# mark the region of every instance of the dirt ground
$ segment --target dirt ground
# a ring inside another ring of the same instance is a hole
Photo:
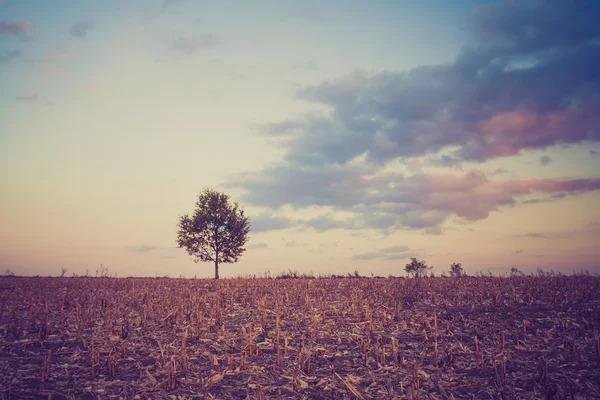
[[[152,278],[0,278],[0,399],[15,399],[346,399],[600,399],[600,278],[591,276],[521,276],[405,279],[401,278],[285,279],[230,279],[218,280]]]

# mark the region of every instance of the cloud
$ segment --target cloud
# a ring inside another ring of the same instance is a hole
[[[404,72],[354,73],[297,90],[296,98],[322,107],[324,111],[309,113],[262,125],[259,131],[283,150],[283,159],[257,172],[250,172],[233,177],[228,185],[243,189],[243,200],[253,205],[277,210],[287,205],[293,209],[326,207],[332,214],[299,222],[318,231],[332,229],[375,229],[387,232],[402,229],[428,229],[429,234],[439,232],[434,228],[453,216],[472,221],[484,219],[492,212],[524,202],[547,201],[600,189],[600,179],[538,178],[489,179],[506,171],[499,169],[487,175],[478,169],[456,170],[442,173],[424,172],[427,166],[457,166],[465,162],[478,163],[557,145],[598,142],[600,138],[600,63],[600,28],[591,12],[577,2],[558,0],[529,3],[508,1],[499,5],[480,6],[469,22],[468,41],[453,61],[445,64],[422,66]],[[409,167],[412,174],[393,173],[386,167],[400,164]],[[333,217],[337,210],[354,215],[342,220]]]
[[[442,229],[438,226],[433,226],[431,227],[427,227],[424,229],[424,233],[428,235],[442,235],[443,233]]]
[[[32,27],[31,23],[26,21],[20,22],[0,21],[0,35],[21,36],[30,31]]]
[[[85,38],[86,37],[88,32],[94,28],[94,22],[92,21],[81,21],[76,23],[71,27],[70,32],[71,35],[77,37],[81,38]]]
[[[171,50],[181,52],[187,54],[193,54],[201,50],[204,50],[215,46],[222,43],[220,39],[213,35],[209,33],[204,33],[194,38],[190,38],[182,36],[177,37],[173,42],[171,46]]]
[[[268,213],[264,212],[254,217],[250,217],[249,220],[250,228],[252,232],[262,232],[287,229],[294,226],[296,224],[293,220],[283,217],[274,216]]]
[[[498,168],[493,171],[487,174],[491,176],[492,176],[504,174],[510,172],[503,168]]]
[[[540,233],[527,233],[529,234],[517,235],[513,235],[513,237],[518,238],[534,238],[545,239],[549,238],[544,234]]]
[[[302,245],[295,241],[286,241],[285,243],[285,247],[297,247],[302,246]]]
[[[133,247],[131,250],[135,252],[140,252],[145,253],[150,252],[157,249],[159,247],[152,245],[138,245],[140,246]]]
[[[580,237],[588,237],[591,235],[600,235],[600,221],[593,221],[578,229],[570,231],[541,232],[537,232],[524,234],[514,235],[511,237],[518,238],[548,239],[572,239]]]
[[[15,100],[21,101],[34,102],[38,100],[39,98],[38,93],[34,93],[30,95],[22,95],[16,96]]]
[[[473,16],[470,41],[451,64],[418,67],[406,72],[384,72],[373,74],[355,72],[346,76],[301,89],[296,95],[300,99],[326,106],[332,110],[329,114],[312,114],[267,125],[264,130],[272,135],[286,138],[289,142],[286,159],[291,161],[306,160],[309,156],[314,163],[347,162],[360,155],[365,155],[369,162],[377,164],[400,158],[430,156],[432,161],[447,165],[464,161],[480,161],[514,155],[529,149],[541,149],[560,143],[566,144],[600,140],[600,117],[596,111],[600,105],[600,46],[590,41],[600,36],[600,29],[588,11],[572,2],[564,0],[556,2],[539,2],[531,9],[520,2],[509,2],[500,7],[483,7]],[[536,40],[517,34],[525,25],[535,34]],[[515,68],[513,64],[530,58],[535,61],[526,68]]]
[[[506,65],[496,66],[496,58],[483,60],[473,66],[461,58],[452,65],[422,67],[406,72],[369,75],[357,72],[346,77],[301,89],[297,95],[300,99],[330,107],[333,111],[328,116],[312,115],[269,125],[266,130],[291,137],[292,144],[285,157],[290,160],[301,160],[309,154],[315,156],[320,162],[347,162],[360,155],[365,155],[371,163],[381,163],[403,157],[416,157],[428,154],[437,164],[450,165],[463,161],[482,162],[486,160],[518,154],[524,150],[545,148],[560,143],[568,144],[600,139],[599,117],[595,111],[599,105],[600,85],[598,81],[600,74],[590,68],[600,68],[600,46],[584,46],[544,56],[548,60],[528,70],[505,70]],[[328,133],[324,146],[323,131]],[[340,144],[340,149],[328,144]]]
[[[323,232],[328,230],[339,229],[352,229],[352,222],[338,220],[334,218],[331,214],[324,214],[324,215],[305,220],[300,219],[296,222],[300,225],[314,229],[318,232]]]
[[[551,157],[547,156],[541,156],[539,160],[540,165],[545,166],[549,164],[553,161]]]
[[[352,260],[372,260],[377,259],[394,260],[407,259],[416,256],[416,253],[410,251],[409,247],[402,245],[398,245],[390,247],[381,249],[374,251],[363,253],[356,254],[351,257]]]
[[[589,153],[591,157],[598,156],[599,154],[598,152],[593,150],[589,150]]]
[[[416,253],[396,253],[392,254],[389,254],[384,257],[385,260],[403,260],[418,256],[418,254]]]
[[[365,252],[367,253],[362,253],[354,255],[350,258],[353,260],[371,260],[382,257],[382,255],[376,252]]]
[[[400,253],[404,252],[409,251],[409,247],[407,246],[401,245],[397,245],[388,248],[384,248],[379,250],[380,253],[385,254]]]
[[[556,200],[561,199],[567,197],[567,193],[561,192],[544,197],[529,199],[520,201],[520,204],[534,204],[552,202]]]
[[[268,244],[263,242],[257,242],[259,243],[254,243],[249,245],[248,247],[249,249],[253,249],[268,248]]]
[[[600,233],[600,230],[596,229],[588,224],[587,226],[577,230],[571,231],[560,231],[552,232],[532,233],[517,235],[513,235],[513,237],[518,238],[548,239],[557,239],[574,238],[579,236]]]
[[[336,219],[327,214],[313,219],[296,221],[297,223],[323,231],[336,228],[351,229],[376,229],[380,230],[419,229],[437,226],[452,216],[474,221],[487,218],[491,212],[518,204],[519,198],[540,194],[561,198],[571,194],[600,190],[600,179],[520,178],[500,180],[490,180],[482,171],[474,170],[406,175],[398,173],[382,173],[369,177],[365,171],[340,170],[336,167],[312,170],[302,169],[273,170],[269,173],[259,175],[245,174],[229,183],[245,190],[241,199],[253,205],[277,209],[287,205],[299,210],[314,205],[332,207],[337,210],[354,213],[355,217],[344,220]],[[293,222],[289,221],[284,226],[291,226]],[[428,233],[437,233],[431,229]]]
[[[12,49],[14,50],[5,51],[4,53],[0,54],[0,64],[7,64],[22,56],[22,54],[21,50],[17,49]]]
[[[244,200],[253,204],[274,208],[289,204],[296,208],[301,208],[314,205],[328,205],[332,203],[349,206],[355,204],[360,194],[359,190],[365,187],[364,180],[361,175],[367,171],[362,169],[336,165],[323,166],[306,163],[284,163],[264,169],[261,173],[244,173],[236,175],[226,183],[226,187],[240,187],[246,190]]]
[[[476,9],[470,28],[472,35],[480,41],[494,47],[499,52],[517,52],[528,53],[553,47],[568,47],[575,46],[591,38],[600,37],[600,28],[596,22],[598,9],[590,2],[575,2],[568,0],[558,0],[556,1],[541,1],[532,3],[507,1],[500,3],[483,6]]]

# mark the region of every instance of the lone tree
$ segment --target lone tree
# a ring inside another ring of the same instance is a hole
[[[219,263],[236,263],[245,250],[243,246],[247,243],[249,228],[248,217],[244,217],[244,211],[239,207],[238,202],[230,203],[228,195],[211,189],[207,189],[199,194],[193,215],[185,215],[180,218],[178,225],[177,242],[180,248],[185,248],[190,256],[195,257],[194,262],[214,262],[215,270],[215,279],[219,279]]]
[[[426,262],[422,260],[418,260],[413,257],[410,263],[406,264],[405,270],[409,275],[413,275],[415,278],[426,277],[428,272],[434,267],[427,266]]]
[[[466,276],[461,263],[452,263],[450,267],[450,276],[453,277],[461,277]]]

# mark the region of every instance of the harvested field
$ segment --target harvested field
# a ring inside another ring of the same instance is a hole
[[[0,398],[87,399],[213,399],[353,399],[600,399],[600,278],[588,276],[525,276],[508,278],[484,277],[407,279],[397,278],[184,280],[161,278],[0,278]]]

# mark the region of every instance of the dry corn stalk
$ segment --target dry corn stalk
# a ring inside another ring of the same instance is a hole
[[[334,372],[334,375],[342,382],[349,392],[353,394],[354,396],[360,400],[366,400],[366,399],[363,394],[358,391],[352,384],[343,378],[337,373]]]
[[[277,368],[281,368],[282,366],[282,358],[280,344],[280,319],[279,312],[277,312],[276,317],[276,364]]]

